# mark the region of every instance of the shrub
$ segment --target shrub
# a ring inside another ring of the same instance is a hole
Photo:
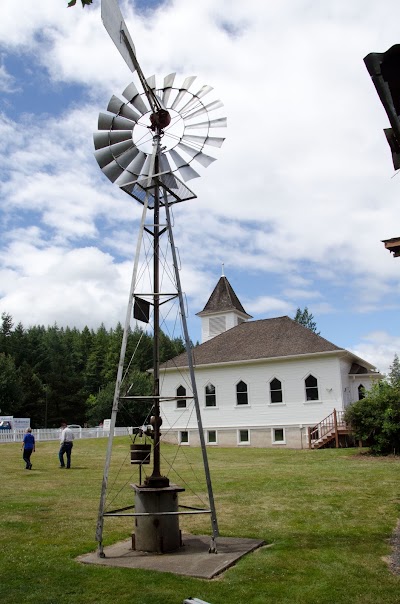
[[[371,452],[378,454],[386,454],[400,451],[400,385],[397,384],[393,385],[387,381],[383,380],[374,385],[366,394],[365,398],[353,403],[346,411],[345,416],[346,423],[350,424],[356,438],[363,441],[370,446]]]

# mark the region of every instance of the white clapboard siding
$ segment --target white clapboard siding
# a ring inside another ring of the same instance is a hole
[[[335,409],[339,411],[345,409],[345,395],[351,392],[348,399],[358,400],[357,384],[361,381],[366,388],[370,387],[370,378],[350,381],[348,374],[351,363],[342,361],[337,355],[311,355],[283,360],[269,360],[196,368],[195,373],[204,428],[223,428],[307,425],[315,425]],[[186,410],[177,408],[176,401],[162,402],[162,409],[164,424],[177,430],[183,430],[196,427],[196,418],[189,397]],[[162,377],[162,393],[166,396],[174,396],[179,385],[185,386],[188,398],[190,394],[190,382],[188,373],[183,370],[165,371]],[[311,374],[318,379],[319,401],[306,401],[305,379]],[[270,403],[269,382],[275,377],[282,383],[283,403]],[[248,385],[248,405],[236,405],[236,385],[240,380]],[[210,383],[216,387],[217,407],[205,407],[205,386]]]

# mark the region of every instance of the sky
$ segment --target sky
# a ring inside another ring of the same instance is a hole
[[[323,1],[194,0],[143,1],[119,0],[144,73],[161,78],[174,71],[178,82],[196,74],[196,86],[211,85],[213,99],[222,99],[228,124],[224,146],[209,153],[218,159],[188,184],[198,198],[174,206],[174,235],[181,263],[181,281],[188,307],[188,325],[192,341],[201,340],[201,325],[196,313],[202,310],[223,271],[247,312],[257,319],[296,314],[296,308],[308,307],[322,336],[339,346],[348,349],[386,373],[400,347],[400,260],[385,250],[382,240],[400,235],[400,177],[395,174],[383,129],[390,125],[362,60],[369,52],[383,52],[399,41],[400,4],[395,0],[327,0]],[[104,112],[112,94],[119,96],[132,80],[139,86],[105,30],[100,17],[100,0],[93,0],[93,6],[67,8],[67,0],[3,0],[0,27],[0,309],[27,327],[38,324],[97,329],[101,322],[109,328],[124,322],[142,207],[104,176],[93,155],[93,138],[99,112]]]

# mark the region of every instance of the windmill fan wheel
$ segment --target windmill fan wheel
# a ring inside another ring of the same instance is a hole
[[[104,174],[113,182],[122,188],[148,177],[153,144],[154,130],[161,129],[162,139],[159,170],[163,172],[177,173],[185,182],[200,175],[191,165],[195,162],[206,168],[217,159],[204,152],[205,147],[221,147],[225,139],[221,136],[210,136],[210,129],[223,130],[228,123],[225,117],[209,117],[224,105],[218,100],[205,104],[202,99],[213,90],[210,86],[202,86],[195,94],[189,90],[197,77],[193,76],[186,78],[181,87],[174,87],[175,73],[165,77],[161,88],[156,87],[155,75],[146,80],[148,84],[159,100],[162,108],[155,112],[151,110],[145,93],[140,93],[133,83],[129,84],[122,94],[126,101],[112,95],[106,113],[99,113],[98,130],[94,135],[95,157]]]

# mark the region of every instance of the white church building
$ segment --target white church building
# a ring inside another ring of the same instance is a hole
[[[203,310],[198,313],[202,323],[202,343],[192,349],[198,395],[206,444],[212,446],[235,446],[300,448],[309,446],[309,430],[334,412],[343,412],[348,404],[361,398],[374,381],[382,377],[371,364],[348,351],[337,346],[286,316],[255,321],[244,309],[226,277],[222,275]],[[162,402],[161,410],[163,420],[162,431],[164,441],[199,446],[199,438],[186,352],[161,365],[160,380],[163,396],[178,398]]]

